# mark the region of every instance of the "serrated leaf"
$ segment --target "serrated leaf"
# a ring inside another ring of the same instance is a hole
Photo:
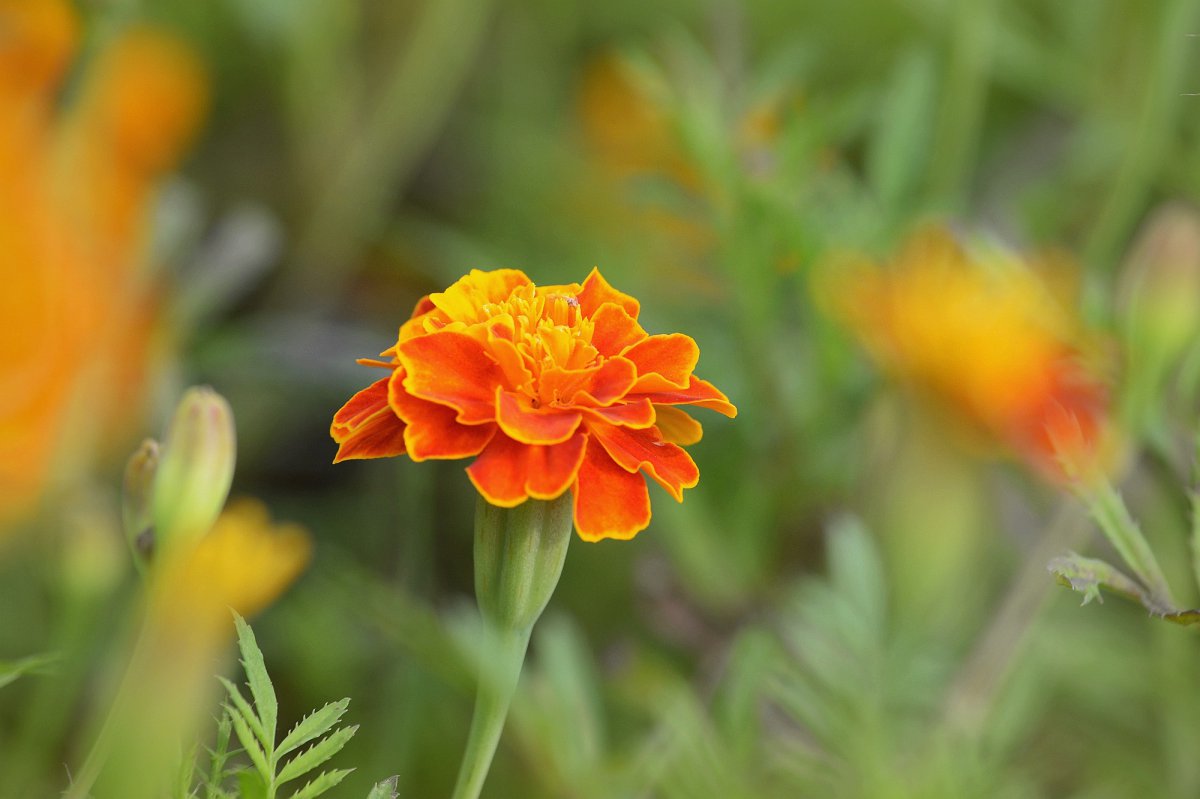
[[[1188,625],[1200,623],[1200,609],[1181,609],[1166,605],[1140,583],[1107,562],[1072,554],[1051,559],[1047,567],[1059,583],[1083,594],[1083,605],[1093,601],[1103,602],[1101,588],[1139,603],[1150,613],[1177,624]]]
[[[349,697],[335,702],[331,702],[319,709],[314,711],[298,722],[278,746],[275,753],[277,759],[283,755],[295,749],[324,734],[336,724],[348,708]]]
[[[255,706],[265,734],[270,742],[267,746],[268,751],[272,751],[276,730],[278,708],[276,695],[271,681],[266,669],[262,653],[258,646],[252,629],[240,615],[234,612],[235,622],[237,629],[239,647],[242,654],[242,662]]]
[[[230,712],[229,718],[233,721],[233,726],[238,738],[251,760],[262,776],[264,780],[269,780],[273,775],[273,771],[270,767],[266,756],[254,735],[240,713]]]
[[[358,729],[357,725],[338,729],[289,761],[280,771],[276,780],[277,784],[282,784],[309,772],[329,759],[344,747]]]
[[[398,776],[392,776],[376,784],[371,790],[366,799],[398,799]]]
[[[231,715],[235,713],[241,716],[266,751],[270,750],[272,742],[267,736],[261,722],[254,711],[235,685],[224,677],[218,676],[218,679],[226,689],[234,706],[228,709]]]
[[[355,769],[340,769],[322,773],[313,780],[291,795],[290,799],[313,799],[339,784],[350,773]]]
[[[56,662],[59,657],[57,653],[44,653],[30,656],[13,661],[0,661],[0,688],[12,683],[23,675],[37,673],[45,673],[50,665]]]

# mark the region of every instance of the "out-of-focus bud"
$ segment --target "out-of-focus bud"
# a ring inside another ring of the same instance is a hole
[[[185,542],[194,542],[212,527],[221,511],[230,490],[235,461],[236,442],[232,412],[226,400],[209,387],[195,387],[187,391],[177,408],[169,429],[154,480],[153,515],[156,550],[165,551]]]
[[[139,565],[143,564],[152,556],[154,533],[153,523],[154,503],[154,482],[159,460],[159,444],[151,439],[146,439],[129,459],[124,473],[122,503],[122,516],[125,535]]]
[[[1129,388],[1124,405],[1127,421],[1143,429],[1163,383],[1178,365],[1200,332],[1200,212],[1182,203],[1172,203],[1158,208],[1143,226],[1126,260],[1120,289],[1119,304],[1129,372]]]

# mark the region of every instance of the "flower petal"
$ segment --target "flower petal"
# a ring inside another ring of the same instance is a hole
[[[406,449],[404,437],[405,425],[388,404],[388,388],[389,376],[356,393],[335,415],[329,431],[332,437],[340,446],[333,463],[349,459],[361,459],[394,456],[405,453]]]
[[[651,335],[628,348],[622,355],[635,363],[638,370],[639,379],[633,390],[637,392],[678,389],[686,389],[699,357],[699,350],[694,339],[684,334]]]
[[[635,319],[622,307],[612,302],[608,302],[601,305],[591,317],[593,328],[591,342],[600,354],[610,357],[618,355],[629,346],[647,337],[646,332]]]
[[[585,317],[590,317],[605,303],[611,302],[623,308],[630,317],[636,319],[639,313],[640,304],[636,299],[613,288],[602,276],[597,268],[593,268],[587,279],[583,282],[581,290],[577,297],[580,305],[580,309]]]
[[[634,402],[621,402],[609,406],[597,408],[589,408],[585,412],[590,415],[610,424],[638,429],[648,428],[655,425],[656,416],[654,407],[649,400],[643,398]]]
[[[485,272],[474,268],[470,273],[457,281],[443,292],[429,295],[429,301],[450,319],[469,323],[482,320],[483,306],[500,303],[509,298],[515,289],[531,282],[525,274],[518,270],[502,269]]]
[[[482,343],[466,333],[443,331],[402,341],[397,347],[399,358],[405,369],[404,388],[411,395],[454,408],[458,411],[457,420],[465,424],[475,424],[494,420],[495,388],[504,382],[504,373],[494,359],[489,357]]]
[[[584,541],[597,541],[607,538],[629,540],[649,524],[651,516],[650,500],[645,479],[639,474],[629,472],[617,465],[593,437],[587,444],[574,487],[574,519],[577,532]]]
[[[522,443],[544,445],[560,443],[570,438],[579,426],[582,416],[578,411],[553,408],[533,408],[529,398],[497,387],[495,397],[495,417],[501,428],[508,436]]]
[[[589,421],[587,426],[593,441],[598,441],[617,464],[628,472],[643,470],[664,488],[678,501],[682,501],[682,490],[696,486],[699,478],[699,472],[693,460],[682,448],[664,440],[656,429],[637,430]]]
[[[674,406],[662,405],[655,405],[656,416],[655,425],[666,441],[682,446],[686,446],[699,442],[703,434],[703,429],[700,423],[693,419],[690,415]]]
[[[552,499],[562,494],[572,483],[583,459],[586,436],[581,430],[563,443],[546,446],[525,444],[515,441],[502,433],[497,434],[474,462],[466,470],[470,479],[482,496],[491,504],[503,507],[514,507],[530,497],[537,499]]]
[[[686,389],[668,389],[643,392],[630,392],[624,399],[631,400],[644,396],[657,405],[694,405],[711,409],[731,418],[737,417],[737,408],[729,402],[727,397],[713,385],[692,375]]]
[[[601,407],[609,405],[625,397],[635,384],[637,377],[636,368],[631,361],[619,357],[605,360],[592,377],[586,388],[580,390],[568,401],[576,405],[588,407]]]
[[[495,434],[496,424],[465,425],[457,422],[455,410],[446,406],[411,396],[403,388],[403,373],[398,370],[390,382],[388,400],[393,410],[407,425],[403,436],[408,455],[414,462],[429,459],[454,459],[474,456],[480,453]]]

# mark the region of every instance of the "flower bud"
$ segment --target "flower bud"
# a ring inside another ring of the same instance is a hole
[[[573,528],[572,493],[564,492],[560,497],[549,501],[529,499],[513,508],[493,506],[481,497],[477,508],[474,557],[477,600],[483,617],[502,630],[528,631],[538,619],[548,603],[558,583]]]
[[[230,489],[235,461],[235,433],[232,412],[226,400],[210,388],[196,387],[188,390],[177,407],[165,441],[154,480],[153,515],[157,549],[167,549],[186,541],[195,541],[212,527],[221,511]]]
[[[1140,232],[1125,263],[1120,296],[1123,332],[1129,368],[1129,396],[1126,400],[1127,412],[1135,423],[1141,423],[1164,382],[1181,361],[1200,332],[1200,214],[1184,204],[1169,204],[1156,210]]]

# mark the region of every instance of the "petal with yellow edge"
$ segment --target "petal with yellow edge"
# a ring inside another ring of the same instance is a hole
[[[661,405],[654,406],[656,414],[655,425],[666,441],[682,446],[687,446],[697,443],[702,439],[703,431],[702,425],[688,414],[675,406]]]
[[[562,494],[573,482],[582,461],[586,437],[581,431],[562,443],[548,446],[522,444],[501,433],[497,434],[476,460],[466,470],[473,484],[489,503],[503,507],[513,507],[531,497],[537,499],[552,499]]]
[[[329,432],[339,447],[333,463],[351,459],[361,459],[387,457],[406,453],[406,447],[404,435],[405,423],[395,414],[388,401],[388,377],[377,381],[367,388],[358,392],[336,413]]]
[[[483,345],[472,336],[462,333],[447,331],[413,338],[398,344],[398,356],[405,369],[404,389],[411,395],[457,409],[457,421],[468,424],[492,421],[495,415],[495,387],[503,383],[504,373],[494,359],[488,356]]]
[[[599,443],[617,465],[629,472],[643,470],[664,488],[678,501],[682,501],[682,490],[696,486],[699,478],[699,472],[693,460],[682,448],[664,440],[653,428],[646,430],[636,430],[604,424],[588,423],[588,430],[593,440]]]
[[[587,444],[574,487],[574,516],[577,533],[585,541],[597,541],[607,538],[628,540],[647,527],[651,518],[650,499],[645,479],[639,473],[630,473],[616,464],[594,439]]]
[[[404,390],[401,374],[398,370],[389,387],[389,403],[399,417],[405,422],[404,441],[409,457],[416,462],[431,459],[453,459],[473,456],[481,452],[496,432],[495,424],[466,425],[456,422],[456,410],[446,406],[413,397]]]
[[[579,426],[582,416],[579,411],[532,407],[532,399],[497,387],[496,392],[496,421],[509,437],[524,444],[547,445],[561,443],[571,437]]]
[[[613,288],[603,277],[597,267],[593,269],[582,285],[581,290],[576,298],[582,311],[585,316],[590,316],[594,313],[605,303],[613,303],[624,309],[627,314],[634,319],[638,317],[640,305],[636,299]]]
[[[711,384],[692,375],[686,389],[672,389],[651,391],[644,394],[637,392],[630,392],[627,399],[645,396],[657,405],[693,405],[710,409],[731,418],[737,417],[737,408],[730,403],[725,395]]]

